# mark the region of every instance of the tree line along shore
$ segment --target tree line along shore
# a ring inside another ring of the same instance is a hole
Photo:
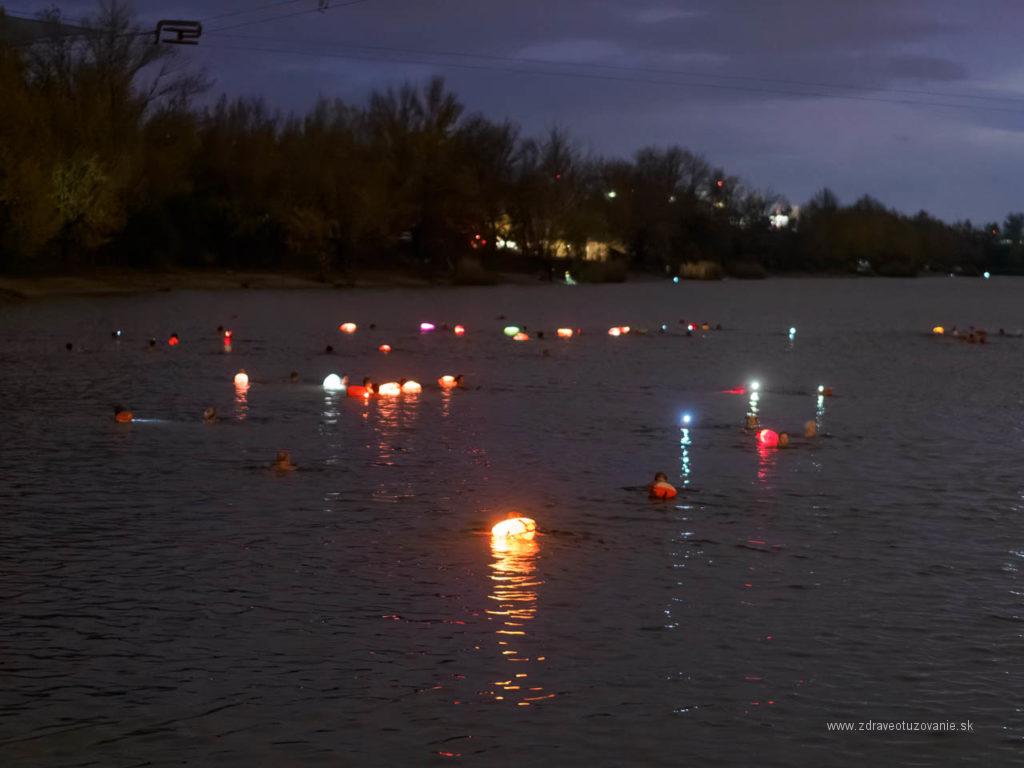
[[[559,128],[540,136],[525,136],[516,125],[469,113],[441,79],[373,93],[361,105],[323,97],[306,114],[282,114],[260,99],[198,100],[213,87],[208,74],[190,68],[179,50],[154,44],[124,4],[109,1],[68,35],[56,10],[39,18],[54,31],[20,43],[0,33],[0,224],[0,274],[11,276],[83,276],[127,272],[290,273],[328,284],[357,284],[364,273],[402,283],[494,284],[513,276],[582,282],[620,281],[638,273],[699,279],[793,273],[882,275],[1024,273],[1024,214],[1012,213],[1002,222],[948,224],[922,211],[910,216],[866,196],[845,205],[826,188],[799,207],[682,147],[642,147],[630,159],[595,157]]]

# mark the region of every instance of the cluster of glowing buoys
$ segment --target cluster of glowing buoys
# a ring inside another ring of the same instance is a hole
[[[352,322],[346,322],[339,325],[339,330],[343,333],[347,334],[351,334],[355,333],[357,329],[357,325]]]
[[[494,525],[491,530],[492,538],[496,540],[523,540],[528,541],[533,539],[535,535],[537,526],[533,519],[525,517],[511,517]]]
[[[574,336],[574,330],[571,328],[558,328],[556,332],[558,338],[569,339]]]
[[[322,385],[324,390],[328,392],[336,392],[345,391],[346,387],[345,380],[337,374],[332,373],[325,377]]]
[[[629,326],[615,326],[608,329],[608,335],[614,337],[618,337],[623,335],[627,335],[631,330]]]

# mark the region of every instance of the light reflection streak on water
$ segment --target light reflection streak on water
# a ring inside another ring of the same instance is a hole
[[[777,449],[767,447],[757,440],[758,462],[758,469],[757,478],[760,484],[768,484],[770,474],[774,467],[776,459]]]
[[[241,386],[235,385],[235,397],[234,401],[235,413],[236,418],[241,421],[246,419],[248,412],[248,402],[247,398],[248,386]]]
[[[825,396],[822,394],[818,394],[817,397],[815,421],[817,427],[819,431],[823,428],[823,421],[825,414]]]
[[[752,391],[749,398],[747,416],[758,417],[759,405],[759,392],[755,391]]]
[[[689,427],[681,427],[680,448],[681,459],[680,472],[682,480],[682,484],[684,488],[689,487],[691,471],[690,452],[691,440]]]
[[[536,616],[538,608],[538,589],[544,582],[537,577],[536,559],[539,551],[538,541],[491,536],[492,561],[489,575],[493,588],[488,598],[497,603],[496,608],[485,611],[490,620],[498,623],[495,632],[500,653],[509,665],[492,683],[495,689],[488,692],[497,701],[507,701],[523,708],[556,697],[555,693],[545,693],[543,687],[529,677],[535,670],[534,664],[546,662],[546,656],[529,657],[523,654],[521,647],[527,638],[529,624]]]

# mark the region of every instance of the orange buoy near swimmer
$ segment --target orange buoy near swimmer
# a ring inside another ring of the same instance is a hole
[[[418,394],[422,392],[422,385],[415,381],[409,380],[403,380],[400,382],[401,388],[401,392],[404,394]]]
[[[658,472],[655,476],[654,482],[649,487],[649,497],[653,499],[666,500],[674,498],[679,494],[675,487],[668,483],[667,474]]]
[[[536,522],[530,518],[513,516],[494,525],[491,530],[492,537],[496,539],[511,539],[532,540],[536,532]]]
[[[451,389],[461,387],[463,382],[463,377],[461,374],[456,376],[446,375],[441,376],[438,380],[438,384],[441,389]]]
[[[120,406],[116,406],[114,410],[114,417],[116,422],[121,423],[130,423],[133,419],[133,414],[131,411]]]

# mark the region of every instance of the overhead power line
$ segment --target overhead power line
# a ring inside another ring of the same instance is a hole
[[[251,20],[209,30],[208,33],[228,31],[254,25],[277,21],[314,13],[319,13],[371,2],[371,0],[348,0],[344,2],[322,4],[317,3],[317,7],[300,10],[259,19]],[[285,0],[270,6],[291,4],[292,0]]]
[[[845,93],[831,93],[728,83],[697,82],[693,80],[659,79],[644,77],[564,70],[512,67],[495,64],[429,60],[411,57],[424,54],[415,51],[392,48],[368,49],[364,54],[315,51],[280,47],[263,47],[232,45],[219,45],[215,49],[361,61],[373,61],[453,68],[477,71],[492,71],[518,75],[571,78],[597,81],[668,86],[679,88],[721,90],[804,98],[814,97],[863,102],[868,102],[962,110],[979,110],[1024,115],[1024,106],[1008,107],[956,103]],[[532,61],[503,57],[511,62],[532,63]],[[939,94],[947,98],[957,98],[947,94]]]

